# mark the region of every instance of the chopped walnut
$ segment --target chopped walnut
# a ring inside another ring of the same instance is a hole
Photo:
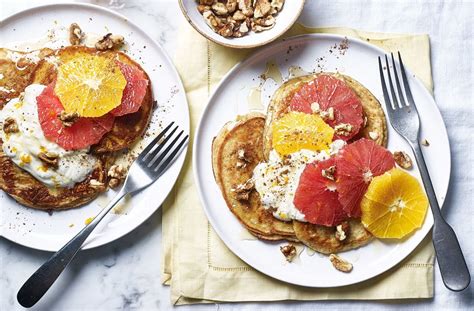
[[[283,6],[284,0],[273,1],[269,0],[206,0],[204,1],[198,1],[197,10],[204,18],[206,23],[215,32],[224,37],[234,37],[236,38],[244,36],[252,30],[258,32],[270,29],[275,25],[275,17]]]
[[[393,154],[395,162],[401,167],[405,169],[409,169],[412,168],[412,161],[411,159],[407,153],[403,151],[395,151]]]
[[[335,176],[336,166],[334,165],[327,168],[328,169],[323,169],[321,172],[322,176],[332,181],[335,181]]]
[[[47,166],[50,167],[57,168],[59,163],[59,158],[58,154],[51,152],[42,152],[38,154],[38,158]]]
[[[237,0],[227,0],[226,5],[226,7],[228,11],[228,13],[232,14],[233,13],[236,11],[238,5]]]
[[[80,45],[84,37],[84,34],[81,29],[77,23],[72,23],[69,28],[69,41],[71,45]]]
[[[334,109],[333,107],[329,107],[327,111],[320,111],[319,113],[322,119],[327,120],[334,120]]]
[[[63,110],[58,115],[59,120],[60,120],[64,127],[70,127],[78,120],[79,116],[80,115],[76,112],[69,113]]]
[[[268,15],[272,7],[271,6],[269,0],[256,0],[255,5],[254,14],[254,18],[259,18],[264,17]]]
[[[105,187],[104,183],[101,182],[95,179],[91,179],[89,183],[89,184],[92,188],[99,189],[103,188]]]
[[[215,14],[223,16],[228,14],[228,10],[226,5],[224,3],[216,2],[211,6],[211,7]]]
[[[344,123],[340,123],[334,127],[335,133],[339,135],[346,136],[350,135],[351,132],[353,128],[351,124]]]
[[[375,140],[377,140],[379,136],[380,135],[376,132],[370,131],[368,134],[370,138],[370,139]]]
[[[295,246],[291,244],[288,244],[284,246],[280,246],[280,250],[281,252],[285,257],[288,262],[292,262],[295,257],[297,254],[296,248]]]
[[[242,201],[247,201],[249,200],[251,191],[254,189],[254,182],[251,178],[244,183],[238,185],[231,191],[235,192],[237,200]]]
[[[124,37],[119,35],[113,35],[109,33],[104,36],[97,42],[95,43],[95,47],[96,49],[101,51],[114,49],[120,47],[124,42]]]
[[[423,139],[421,142],[422,145],[425,146],[429,146],[430,144],[427,139]]]
[[[197,8],[199,13],[203,14],[206,11],[210,11],[211,9],[211,7],[207,5],[198,5]]]
[[[271,0],[271,7],[275,9],[278,12],[282,10],[284,4],[284,0]]]
[[[252,30],[256,32],[260,32],[271,29],[275,24],[275,18],[272,16],[268,16],[268,17],[257,19],[253,19],[253,21],[251,25],[252,26]]]
[[[351,263],[343,259],[337,255],[335,254],[330,254],[329,259],[333,265],[336,269],[342,272],[346,272],[346,273],[351,271],[353,267]]]
[[[9,117],[5,119],[3,125],[3,129],[4,133],[8,134],[9,133],[15,133],[19,132],[19,128],[14,118]]]
[[[124,180],[126,176],[126,169],[121,165],[112,165],[109,170],[107,174],[109,178],[109,182],[108,184],[111,188],[115,188],[121,184]]]
[[[320,111],[320,107],[319,103],[315,102],[313,102],[310,106],[313,113],[319,113]]]
[[[238,6],[239,10],[241,10],[243,14],[249,17],[253,16],[254,12],[254,10],[252,4],[253,0],[239,0],[238,2]]]
[[[233,14],[233,17],[232,15],[233,20],[238,21],[243,21],[247,19],[247,16],[242,13],[242,11],[238,10]]]
[[[347,237],[350,229],[349,223],[345,221],[343,222],[337,226],[336,227],[336,231],[335,235],[336,239],[340,241],[344,241]]]

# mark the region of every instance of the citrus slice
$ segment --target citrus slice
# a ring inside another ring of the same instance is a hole
[[[69,127],[65,127],[58,116],[64,109],[58,98],[54,93],[54,82],[45,88],[43,92],[37,97],[38,115],[39,121],[45,137],[50,140],[55,142],[66,150],[74,150],[86,148],[94,144],[99,142],[103,135],[112,129],[114,122],[114,117],[109,114],[96,118],[80,118]]]
[[[395,168],[379,176],[374,178],[369,187],[361,202],[362,215],[361,219],[364,226],[375,236],[379,238],[392,238],[401,239],[416,229],[421,227],[428,209],[428,200],[420,184],[417,179],[401,169]]]
[[[59,66],[56,85],[54,91],[67,113],[77,113],[83,117],[99,117],[104,115],[121,104],[122,96],[126,84],[126,80],[119,67],[114,60],[98,55],[92,54],[80,53],[78,56]]]
[[[118,65],[127,82],[124,90],[120,105],[112,110],[111,114],[115,116],[120,116],[132,113],[138,111],[142,103],[144,97],[146,93],[148,84],[148,80],[144,73],[139,69],[133,66],[128,65],[124,63],[116,61]]]
[[[328,150],[331,143],[335,131],[329,126],[317,115],[312,115],[299,112],[289,112],[273,123],[272,139],[273,146],[278,153],[282,155],[287,155],[298,151],[302,149],[306,149],[315,151]]]
[[[395,164],[392,154],[386,149],[376,144],[374,141],[363,138],[346,146],[341,150],[336,158],[337,178],[337,188],[339,195],[339,200],[347,214],[351,217],[359,218],[361,215],[360,202],[366,191],[369,184],[374,176],[378,176],[393,168]]]
[[[336,130],[334,139],[341,139],[347,141],[356,135],[359,131],[363,123],[363,111],[361,102],[356,93],[343,81],[329,75],[319,75],[317,78],[303,85],[294,95],[290,103],[290,109],[294,111],[298,111],[310,114],[313,113],[318,113],[324,116],[324,121]]]
[[[339,224],[344,220],[348,218],[339,201],[335,181],[330,172],[335,166],[336,162],[334,158],[330,158],[320,162],[308,164],[301,175],[294,199],[294,205],[299,211],[305,215],[305,219],[310,223],[327,226],[335,226]]]

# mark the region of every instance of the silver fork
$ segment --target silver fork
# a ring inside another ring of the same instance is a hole
[[[188,139],[188,134],[178,142],[183,133],[182,129],[161,153],[160,152],[178,129],[176,125],[171,132],[162,140],[165,135],[175,123],[171,122],[140,154],[132,164],[126,179],[122,187],[114,199],[94,218],[92,222],[85,227],[73,238],[37,270],[24,284],[20,289],[17,295],[18,302],[23,306],[28,308],[36,304],[52,285],[69,263],[76,255],[87,238],[104,217],[125,195],[139,191],[149,186],[160,177],[162,173],[166,170]]]
[[[418,113],[410,88],[400,53],[398,52],[399,65],[404,87],[404,92],[400,83],[393,54],[391,56],[391,60],[396,88],[398,95],[398,100],[393,82],[387,55],[385,55],[385,62],[390,90],[390,95],[387,89],[382,64],[381,57],[378,58],[380,75],[385,104],[391,126],[408,142],[413,151],[430,204],[432,213],[434,217],[433,240],[437,259],[443,281],[447,288],[454,291],[460,291],[465,289],[470,283],[470,275],[460,246],[458,240],[454,231],[442,216],[432,183],[427,169],[421,149],[420,140],[420,121]],[[407,102],[404,95],[406,95]]]

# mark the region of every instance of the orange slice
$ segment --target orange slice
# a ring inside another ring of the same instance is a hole
[[[398,168],[394,168],[381,175],[373,178],[369,187],[361,202],[362,217],[361,220],[365,227],[375,236],[379,238],[393,238],[400,239],[422,226],[428,207],[428,200],[421,185],[415,177]]]
[[[121,104],[122,95],[127,82],[119,67],[114,60],[98,55],[93,55],[82,53],[76,57],[59,66],[57,80],[54,91],[60,100],[66,112],[75,112],[84,117],[99,117],[104,115]]]
[[[330,126],[326,124],[320,116],[315,114],[308,114],[300,112],[290,112],[274,122],[272,134],[273,146],[278,153],[282,155],[287,155],[298,151],[302,149],[306,149],[316,151],[328,150],[332,141],[334,135],[334,131]]]

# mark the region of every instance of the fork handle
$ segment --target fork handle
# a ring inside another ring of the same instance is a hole
[[[445,220],[442,215],[423,155],[421,149],[419,142],[412,145],[415,157],[422,179],[429,201],[434,219],[433,238],[433,242],[435,249],[437,259],[443,281],[446,287],[453,291],[461,291],[468,287],[470,282],[470,274],[467,266],[459,243],[455,233],[451,226]]]
[[[98,224],[109,211],[127,194],[123,187],[122,189],[106,208],[105,208],[96,216],[92,222],[83,228],[80,232],[58,251],[35,272],[30,277],[23,285],[18,292],[17,297],[18,302],[24,307],[29,308],[36,304],[53,284],[72,259],[73,259],[80,249],[82,245]]]

